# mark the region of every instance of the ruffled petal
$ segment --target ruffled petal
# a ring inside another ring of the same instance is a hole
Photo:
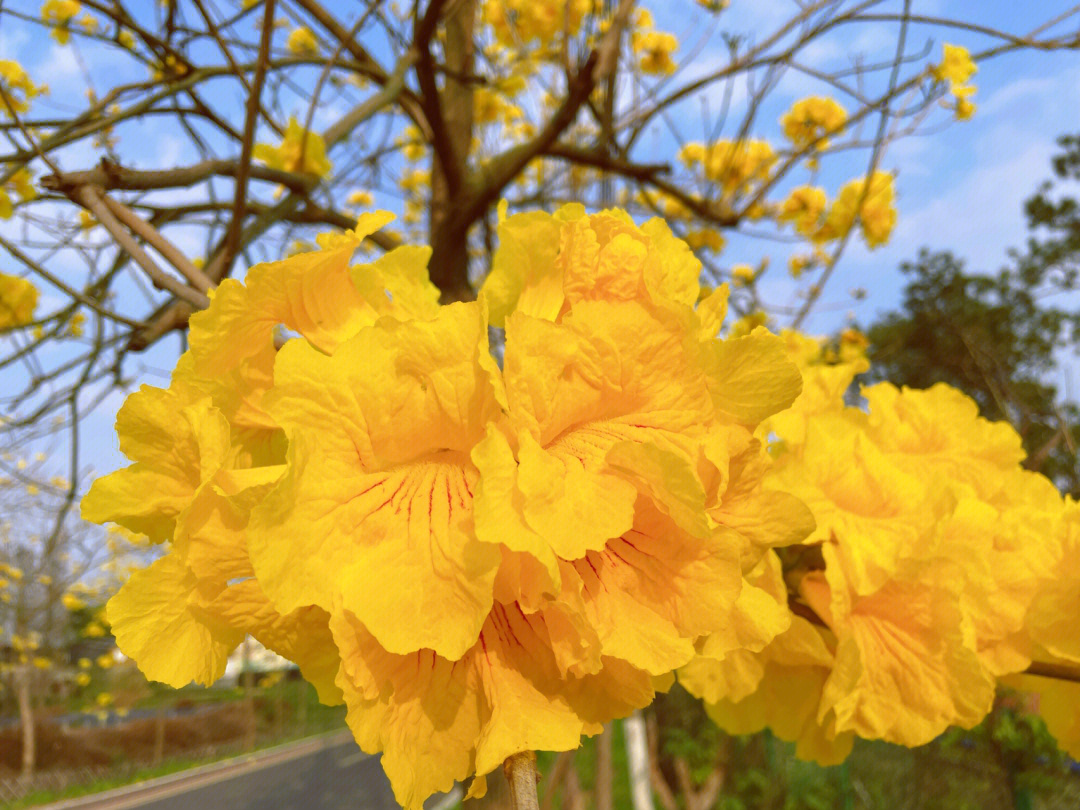
[[[124,654],[135,660],[146,677],[179,688],[194,682],[209,686],[223,675],[228,655],[245,636],[243,631],[209,618],[196,607],[200,601],[214,598],[224,589],[224,585],[199,580],[174,552],[163,557],[145,569],[135,571],[107,605],[107,617],[118,646]]]

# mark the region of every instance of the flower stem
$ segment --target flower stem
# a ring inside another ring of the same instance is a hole
[[[513,810],[539,810],[537,791],[538,774],[536,768],[536,758],[532,750],[512,755],[505,760],[503,767],[504,773],[509,783]]]

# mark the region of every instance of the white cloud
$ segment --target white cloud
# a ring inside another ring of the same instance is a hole
[[[956,183],[925,205],[900,217],[893,243],[902,246],[909,256],[920,245],[954,250],[978,268],[993,269],[1000,264],[1008,247],[1019,244],[1023,240],[1024,226],[1020,213],[1023,200],[1030,195],[1038,179],[1045,176],[1053,144],[1046,140],[1025,140],[1023,149],[1002,154],[999,160],[979,164]]]

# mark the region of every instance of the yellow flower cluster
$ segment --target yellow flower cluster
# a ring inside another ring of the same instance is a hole
[[[477,87],[473,96],[473,113],[474,123],[478,126],[499,122],[507,125],[522,118],[523,113],[520,107],[510,101],[507,94],[500,88]],[[414,138],[409,141],[406,147],[408,155],[417,155],[413,159],[419,159],[423,154],[423,145],[417,150],[413,145],[419,142]]]
[[[866,179],[853,180],[844,185],[830,207],[825,191],[819,187],[805,185],[794,188],[776,210],[776,217],[779,222],[792,224],[796,232],[819,246],[845,236],[858,220],[864,240],[872,249],[888,242],[896,223],[895,192],[893,177],[889,172],[877,171],[871,178],[869,191],[864,192]],[[856,212],[861,199],[862,207]]]
[[[81,3],[76,0],[46,0],[41,9],[41,20],[52,28],[50,34],[59,44],[66,44],[70,37],[69,23],[81,10]]]
[[[24,201],[32,200],[37,197],[37,191],[32,182],[32,176],[27,168],[20,168],[0,189],[0,219],[10,219],[14,214],[14,205],[9,193],[13,192]]]
[[[951,725],[970,727],[979,722],[991,706],[997,677],[1027,669],[1033,658],[1080,660],[1080,633],[1074,620],[1080,599],[1080,513],[1075,502],[1063,501],[1049,480],[1023,469],[1020,438],[1010,426],[981,419],[975,402],[942,383],[922,392],[883,383],[861,389],[867,408],[845,407],[843,397],[854,377],[869,366],[860,355],[866,339],[853,332],[842,337],[838,351],[796,334],[787,334],[791,355],[803,370],[804,390],[790,409],[766,421],[759,430],[778,438],[773,450],[777,462],[766,478],[766,488],[794,495],[811,507],[817,527],[803,546],[782,550],[783,561],[756,572],[758,585],[769,594],[755,605],[757,620],[782,627],[775,640],[757,652],[719,654],[706,645],[700,657],[679,672],[684,685],[707,701],[710,715],[724,728],[739,734],[770,727],[781,737],[796,742],[798,755],[831,764],[845,757],[855,736],[915,746],[928,742]],[[1069,719],[1060,718],[1061,727],[1080,718],[1074,691]]]
[[[483,21],[491,27],[497,42],[505,47],[514,48],[536,44],[548,46],[561,35],[574,36],[580,28],[584,17],[593,10],[592,0],[486,0],[483,4]]]
[[[870,178],[868,191],[866,179],[852,180],[842,187],[830,209],[821,228],[815,237],[815,241],[827,241],[840,238],[850,230],[858,220],[863,237],[869,247],[876,248],[888,242],[896,223],[895,190],[892,173],[878,170]]]
[[[719,184],[728,195],[748,194],[755,184],[768,180],[771,169],[776,161],[775,151],[767,141],[756,139],[747,139],[736,142],[722,139],[707,145],[697,142],[689,142],[680,149],[679,158],[688,168],[700,170],[709,181]]]
[[[778,221],[792,223],[796,232],[814,241],[823,241],[820,236],[823,219],[828,203],[825,191],[818,187],[804,185],[794,188],[780,206],[777,216]]]
[[[795,102],[787,113],[783,115],[780,121],[784,134],[796,149],[802,150],[812,147],[818,150],[825,150],[829,144],[828,135],[835,135],[841,132],[847,120],[847,113],[843,106],[833,99],[825,97],[808,97]]]
[[[36,85],[29,77],[22,66],[17,61],[0,59],[0,117],[8,117],[10,113],[9,106],[17,113],[22,113],[27,111],[33,98],[48,92],[47,87]]]
[[[0,272],[0,331],[8,330],[22,326],[32,321],[38,298],[38,290],[32,283],[25,279]]]
[[[943,61],[931,69],[931,73],[935,80],[948,83],[950,92],[955,100],[955,114],[958,119],[967,120],[974,114],[976,106],[970,99],[977,87],[968,83],[977,70],[968,50],[962,46],[945,43],[943,47]]]
[[[634,31],[632,35],[632,48],[639,58],[639,68],[644,74],[663,75],[669,75],[675,72],[678,67],[670,56],[678,49],[679,45],[677,38],[671,33],[653,30]]]
[[[525,213],[502,220],[494,266],[477,302],[441,305],[425,270],[430,249],[403,246],[366,265],[349,266],[360,240],[393,218],[383,213],[364,214],[354,232],[320,237],[321,250],[252,268],[244,283],[226,279],[213,293],[210,308],[191,319],[189,351],[180,359],[168,389],[143,387],[129,398],[116,418],[121,448],[134,464],[96,482],[82,504],[84,518],[118,523],[169,546],[163,558],[133,576],[107,606],[117,644],[151,678],[175,685],[213,682],[245,632],[296,662],[326,701],[345,700],[350,728],[364,750],[378,753],[401,805],[418,809],[427,797],[475,774],[471,795],[485,791],[484,776],[518,751],[572,749],[606,722],[646,706],[707,637],[715,651],[759,649],[776,635],[743,605],[761,591],[742,576],[770,564],[775,548],[800,541],[814,528],[809,510],[791,494],[763,489],[770,458],[753,432],[761,421],[789,406],[800,391],[800,376],[781,339],[760,328],[720,341],[728,290],[700,294],[700,263],[659,219],[637,226],[625,213],[568,206],[555,213]],[[487,343],[492,325],[506,336],[499,366]]]
[[[332,165],[326,154],[325,140],[318,133],[306,131],[295,118],[291,116],[281,143],[277,148],[266,144],[256,144],[253,149],[253,157],[273,169],[325,177],[331,172]]]

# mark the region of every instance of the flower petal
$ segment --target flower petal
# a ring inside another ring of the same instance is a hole
[[[191,605],[200,598],[214,598],[225,586],[200,581],[174,552],[161,558],[145,569],[134,572],[126,583],[108,603],[107,617],[121,651],[136,661],[146,677],[179,688],[193,682],[208,686],[223,675],[228,655],[244,637],[244,632],[215,621],[209,621]]]

